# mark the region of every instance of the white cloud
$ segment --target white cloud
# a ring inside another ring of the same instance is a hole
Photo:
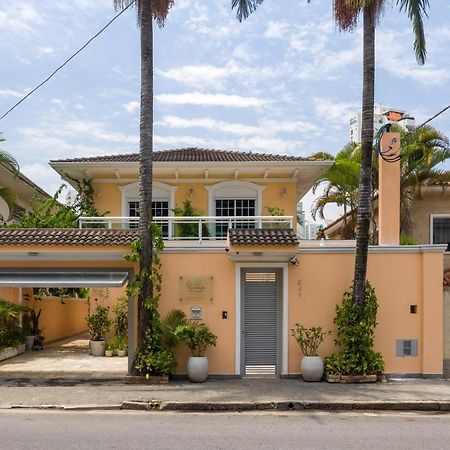
[[[276,38],[280,39],[281,38],[286,37],[290,27],[288,23],[284,22],[274,21],[270,21],[264,33],[264,37],[269,38]]]
[[[212,106],[217,106],[241,108],[264,106],[264,105],[268,104],[268,101],[257,97],[235,95],[217,94],[205,94],[198,92],[188,92],[190,93],[176,94],[160,94],[155,96],[156,100],[164,104],[187,105]]]
[[[214,131],[234,134],[239,135],[251,135],[259,132],[260,130],[258,127],[220,121],[209,118],[201,118],[187,119],[175,116],[164,116],[161,121],[160,121],[155,124],[163,127],[187,129],[188,128],[201,128]]]
[[[321,97],[317,97],[313,99],[315,113],[319,122],[323,124],[329,122],[338,125],[347,126],[350,117],[356,113],[360,107],[360,103],[356,101],[340,102],[329,98]]]
[[[25,95],[27,95],[23,92],[17,91],[18,90],[6,89],[0,89],[0,98],[5,97],[10,97],[21,98]]]
[[[36,163],[32,164],[21,166],[21,172],[22,172],[39,186],[51,195],[55,193],[62,183],[59,175],[47,164]]]
[[[43,18],[36,8],[35,8],[30,4],[22,1],[20,2],[10,2],[10,6],[3,5],[3,9],[0,13],[0,32],[5,33],[9,33],[18,34],[22,36],[25,34],[35,33],[37,27],[43,23]]]
[[[49,55],[55,53],[55,49],[49,46],[39,46],[41,47],[37,47],[36,51],[39,56]]]
[[[131,101],[123,105],[124,108],[127,112],[132,113],[136,112],[139,108],[140,107],[140,103],[137,101]]]
[[[416,62],[411,43],[411,34],[409,30],[405,31],[387,31],[378,34],[377,41],[377,65],[397,78],[410,79],[426,85],[436,85],[446,83],[450,78],[450,73],[447,66],[444,63],[448,61],[448,50],[446,49],[444,53],[443,65],[437,66],[434,62],[428,61],[425,65],[421,66]],[[442,48],[442,43],[438,37],[433,34],[432,49],[434,45],[438,53]]]

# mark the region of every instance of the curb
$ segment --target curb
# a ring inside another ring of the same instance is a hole
[[[47,410],[70,411],[92,411],[121,410],[121,404],[102,405],[98,404],[86,405],[31,405],[19,404],[21,405],[0,406],[0,409],[28,409]]]
[[[112,404],[106,405],[102,404],[80,405],[54,405],[50,404],[32,405],[21,404],[11,405],[0,405],[0,409],[25,409],[67,411],[105,411],[109,410],[116,411],[122,410],[143,411],[168,411],[191,412],[234,412],[257,411],[367,411],[395,411],[438,412],[450,412],[450,400],[440,401],[404,401],[400,402],[392,401],[339,401],[335,402],[319,401],[297,401],[251,402],[184,402],[153,400],[149,401],[125,401],[120,404]]]
[[[158,408],[162,411],[183,411],[187,412],[192,411],[202,412],[215,411],[291,411],[303,411],[307,410],[312,411],[357,411],[366,410],[389,411],[426,411],[431,412],[446,411],[450,411],[450,401],[420,401],[388,402],[384,401],[360,402],[354,401],[326,402],[292,401],[294,402],[283,401],[279,402],[224,402],[220,403],[206,402],[165,402]]]

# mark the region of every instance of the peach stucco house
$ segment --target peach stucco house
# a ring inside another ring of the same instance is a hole
[[[255,373],[282,376],[294,376],[300,372],[301,351],[289,331],[298,321],[307,326],[319,325],[336,333],[333,321],[335,308],[353,279],[354,243],[333,241],[298,241],[296,234],[296,205],[320,175],[332,162],[288,156],[188,148],[154,153],[153,214],[162,227],[165,245],[162,255],[162,283],[161,314],[177,307],[183,309],[189,317],[202,318],[218,336],[217,347],[208,350],[211,375],[242,376]],[[51,161],[50,165],[65,179],[90,179],[94,186],[96,207],[107,215],[99,218],[82,218],[78,230],[0,230],[0,285],[16,288],[34,282],[48,283],[51,278],[70,285],[100,286],[119,289],[138,268],[124,260],[123,255],[130,251],[130,243],[137,235],[136,225],[139,212],[138,154],[131,154]],[[369,248],[369,278],[376,289],[380,305],[375,345],[385,358],[387,373],[441,376],[443,372],[442,315],[442,264],[444,247],[429,245],[404,248],[394,245]],[[173,208],[181,206],[186,199],[203,215],[196,217],[174,217]],[[135,298],[129,300],[130,323],[129,342],[132,354],[135,338]],[[178,373],[185,373],[187,353],[183,348],[178,354]],[[335,351],[331,336],[319,350],[325,356]],[[269,208],[280,208],[283,216],[270,216]]]

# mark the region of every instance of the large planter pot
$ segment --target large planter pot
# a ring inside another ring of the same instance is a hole
[[[95,341],[91,340],[90,342],[90,346],[91,352],[93,356],[104,356],[105,354],[105,341]]]
[[[118,349],[117,352],[117,356],[120,357],[125,357],[126,351],[125,349],[122,350]]]
[[[187,369],[189,380],[192,382],[205,382],[208,376],[208,360],[206,356],[200,357],[193,357],[191,356],[188,361]]]
[[[25,344],[26,346],[26,350],[32,350],[32,348],[34,344],[35,336],[33,335],[28,335],[30,336],[26,336],[26,340]]]
[[[301,366],[302,376],[305,381],[321,381],[323,374],[324,370],[324,366],[322,358],[318,356],[304,356],[302,360]]]

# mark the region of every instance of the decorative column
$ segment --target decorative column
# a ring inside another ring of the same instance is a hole
[[[378,213],[379,245],[399,245],[400,225],[400,162],[399,158],[400,150],[400,133],[396,132],[387,132],[382,135],[380,144],[381,150],[386,157],[379,156],[379,182]]]

